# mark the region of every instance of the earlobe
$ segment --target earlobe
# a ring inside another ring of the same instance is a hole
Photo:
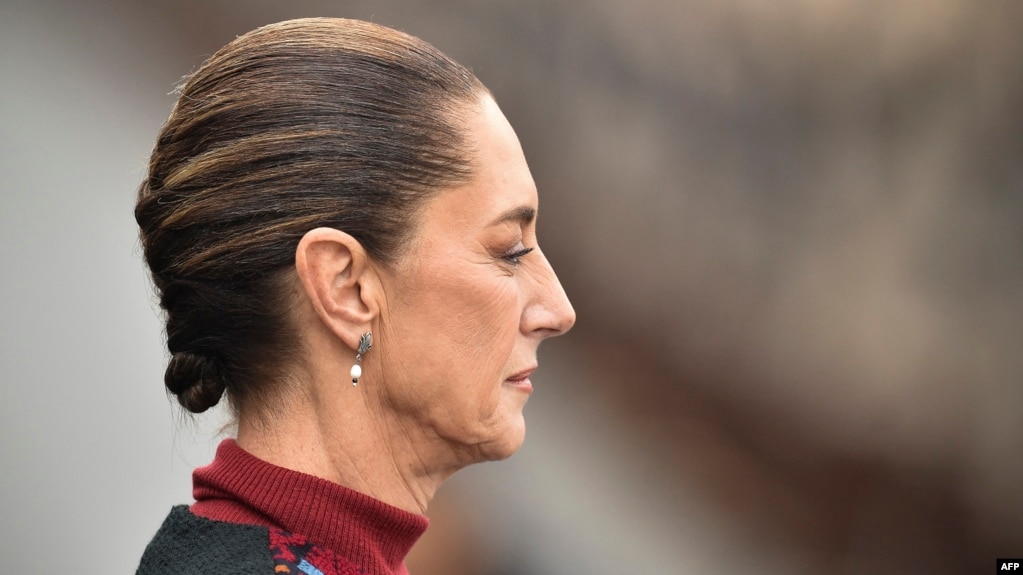
[[[354,349],[377,313],[375,273],[364,249],[354,237],[342,231],[331,228],[317,228],[305,233],[296,250],[296,272],[301,282],[305,294],[320,320],[348,346]]]

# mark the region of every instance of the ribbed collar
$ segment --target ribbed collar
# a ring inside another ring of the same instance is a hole
[[[428,526],[427,517],[402,510],[365,495],[329,481],[262,461],[240,448],[233,439],[226,439],[218,447],[214,461],[210,465],[196,469],[193,474],[193,495],[197,502],[190,507],[193,514],[215,520],[272,527],[306,536],[310,542],[328,549],[365,569],[368,575],[407,574],[403,559]]]

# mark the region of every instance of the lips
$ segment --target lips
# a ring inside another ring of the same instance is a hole
[[[507,378],[506,381],[513,382],[520,382],[526,380],[537,370],[535,366],[528,369],[519,372]]]
[[[521,371],[509,377],[505,381],[505,383],[527,394],[527,395],[531,393],[533,388],[529,376],[535,372],[536,368],[534,365],[534,367]]]

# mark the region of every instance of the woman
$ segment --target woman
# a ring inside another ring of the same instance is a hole
[[[419,39],[367,22],[308,18],[267,26],[240,37],[209,58],[188,80],[156,144],[135,211],[145,255],[166,314],[169,359],[164,384],[190,412],[203,412],[226,394],[237,420],[237,438],[222,442],[213,463],[194,472],[194,505],[174,508],[142,557],[138,573],[405,573],[404,556],[428,525],[423,513],[437,487],[455,471],[471,463],[509,457],[524,441],[523,407],[529,395],[539,342],[569,330],[575,314],[550,266],[536,244],[537,193],[516,137],[488,91],[471,73]]]

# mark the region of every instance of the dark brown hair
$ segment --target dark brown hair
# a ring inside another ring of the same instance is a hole
[[[282,376],[285,364],[299,352],[297,327],[290,321],[296,244],[308,230],[322,226],[337,228],[355,236],[374,260],[386,265],[394,262],[414,227],[417,210],[432,193],[467,181],[471,175],[472,152],[465,130],[467,112],[477,106],[487,89],[467,70],[418,38],[377,25],[342,19],[302,19],[270,25],[241,36],[213,55],[187,80],[152,152],[148,175],[139,188],[135,212],[145,256],[166,316],[167,343],[171,356],[165,375],[165,385],[189,411],[201,412],[216,404],[226,389],[235,410]]]

